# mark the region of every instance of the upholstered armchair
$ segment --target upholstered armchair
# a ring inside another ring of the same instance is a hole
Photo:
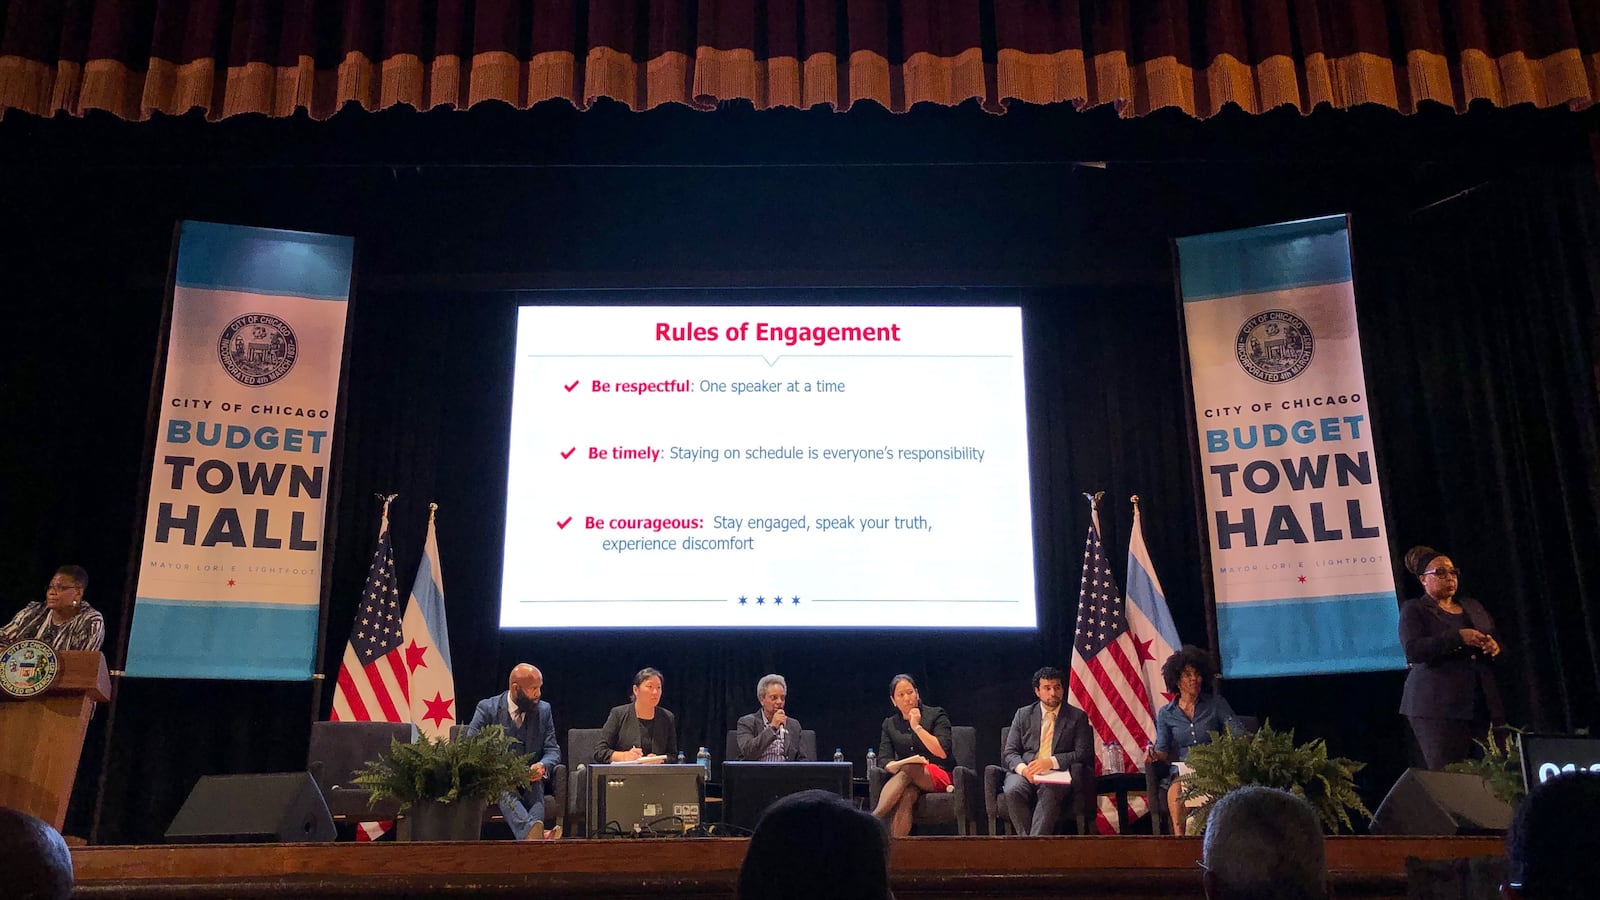
[[[1069,815],[1063,816],[1057,831],[1071,823],[1076,825],[1077,833],[1088,834],[1088,822],[1093,818],[1097,794],[1093,765],[1092,761],[1072,765],[1069,770],[1073,781]],[[1011,822],[1005,810],[1002,798],[1007,771],[1001,765],[989,765],[984,768],[982,793],[989,834],[998,836],[1007,832]],[[1002,760],[1011,729],[1009,725],[1001,728],[999,745]]]
[[[913,812],[913,825],[953,825],[958,834],[976,834],[984,815],[984,803],[980,795],[980,781],[976,768],[976,731],[972,726],[952,726],[953,757],[951,769],[952,790],[941,794],[927,793],[918,799]],[[870,809],[877,807],[882,786],[890,776],[883,768],[875,766],[867,772]]]
[[[399,801],[383,800],[369,807],[369,791],[351,784],[356,771],[385,752],[394,739],[407,744],[415,740],[416,730],[411,723],[318,721],[312,724],[308,753],[307,769],[320,791],[335,821],[373,821],[394,819],[399,813]]]

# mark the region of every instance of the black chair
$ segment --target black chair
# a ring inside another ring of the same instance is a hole
[[[398,800],[385,800],[369,805],[369,792],[350,783],[356,771],[388,750],[392,741],[415,742],[416,728],[411,723],[321,721],[313,723],[309,742],[307,768],[323,797],[335,821],[373,821],[395,819],[400,813]]]
[[[801,729],[801,751],[805,759],[812,761],[831,761],[820,759],[817,754],[817,741],[815,731],[810,729]],[[740,756],[737,744],[737,733],[734,729],[727,732],[724,760],[739,760]]]
[[[557,823],[562,823],[567,805],[567,797],[569,790],[569,766],[564,762],[555,766],[544,781],[546,792],[544,823],[547,828],[554,827]],[[503,819],[495,799],[491,799],[485,811],[485,823]],[[455,725],[450,728],[450,738],[453,740],[466,734],[467,725]],[[524,753],[530,752],[529,748],[524,748]]]
[[[568,731],[567,760],[571,768],[567,783],[564,834],[575,837],[587,836],[586,808],[587,798],[588,766],[594,762],[594,753],[603,729],[599,728],[573,728]]]
[[[975,834],[984,815],[984,804],[980,796],[980,780],[976,768],[976,732],[973,726],[952,726],[953,766],[950,771],[954,791],[942,793],[925,793],[918,799],[913,811],[913,825],[954,825],[957,834]],[[890,777],[883,767],[875,766],[868,770],[869,809],[876,809],[882,786]]]
[[[1063,817],[1057,828],[1058,835],[1070,823],[1075,825],[1077,834],[1088,834],[1088,821],[1093,817],[1096,800],[1092,762],[1079,762],[1069,769],[1073,781],[1070,807],[1071,815]],[[983,798],[989,835],[1000,836],[1010,828],[1010,819],[1006,813],[1002,799],[1007,770],[998,765],[985,766],[983,777]],[[1000,735],[1000,749],[1002,761],[1011,730],[1010,725],[1002,727]]]
[[[1166,792],[1163,787],[1163,782],[1168,782],[1172,773],[1171,762],[1150,760],[1146,766],[1146,794],[1148,801],[1152,833],[1158,835],[1170,834],[1172,824],[1167,806]],[[1258,729],[1259,721],[1256,717],[1237,716],[1245,733],[1252,733]]]

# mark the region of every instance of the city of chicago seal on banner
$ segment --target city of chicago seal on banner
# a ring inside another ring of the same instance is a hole
[[[1295,378],[1307,369],[1314,354],[1314,343],[1311,330],[1303,319],[1289,311],[1273,309],[1252,316],[1241,326],[1235,341],[1235,354],[1243,370],[1257,380],[1271,384],[1281,383]]]
[[[295,363],[298,347],[294,332],[283,319],[269,314],[251,313],[234,318],[221,333],[218,349],[221,365],[230,376],[241,384],[254,387],[271,384],[286,376]]]
[[[58,655],[50,645],[38,640],[28,639],[13,644],[0,651],[0,691],[14,698],[28,698],[45,692],[53,685],[59,673]]]

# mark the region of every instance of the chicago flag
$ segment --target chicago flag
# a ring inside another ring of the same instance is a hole
[[[434,519],[435,503],[431,507],[424,552],[403,619],[402,651],[409,682],[410,719],[416,726],[420,735],[432,739],[448,739],[450,727],[456,724],[455,692]]]
[[[1133,499],[1133,521],[1129,550],[1126,581],[1127,600],[1126,611],[1147,693],[1155,713],[1172,698],[1167,694],[1161,671],[1163,665],[1181,643],[1143,537],[1138,500],[1136,495]]]

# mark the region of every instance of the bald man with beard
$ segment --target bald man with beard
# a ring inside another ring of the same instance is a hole
[[[510,671],[508,692],[480,701],[467,728],[470,735],[489,725],[499,724],[514,743],[512,749],[519,754],[535,754],[539,758],[529,766],[529,783],[517,791],[504,794],[499,798],[498,806],[517,840],[555,839],[560,837],[560,826],[547,832],[544,827],[544,787],[561,759],[551,706],[541,699],[543,680],[542,673],[530,664],[520,663]]]

